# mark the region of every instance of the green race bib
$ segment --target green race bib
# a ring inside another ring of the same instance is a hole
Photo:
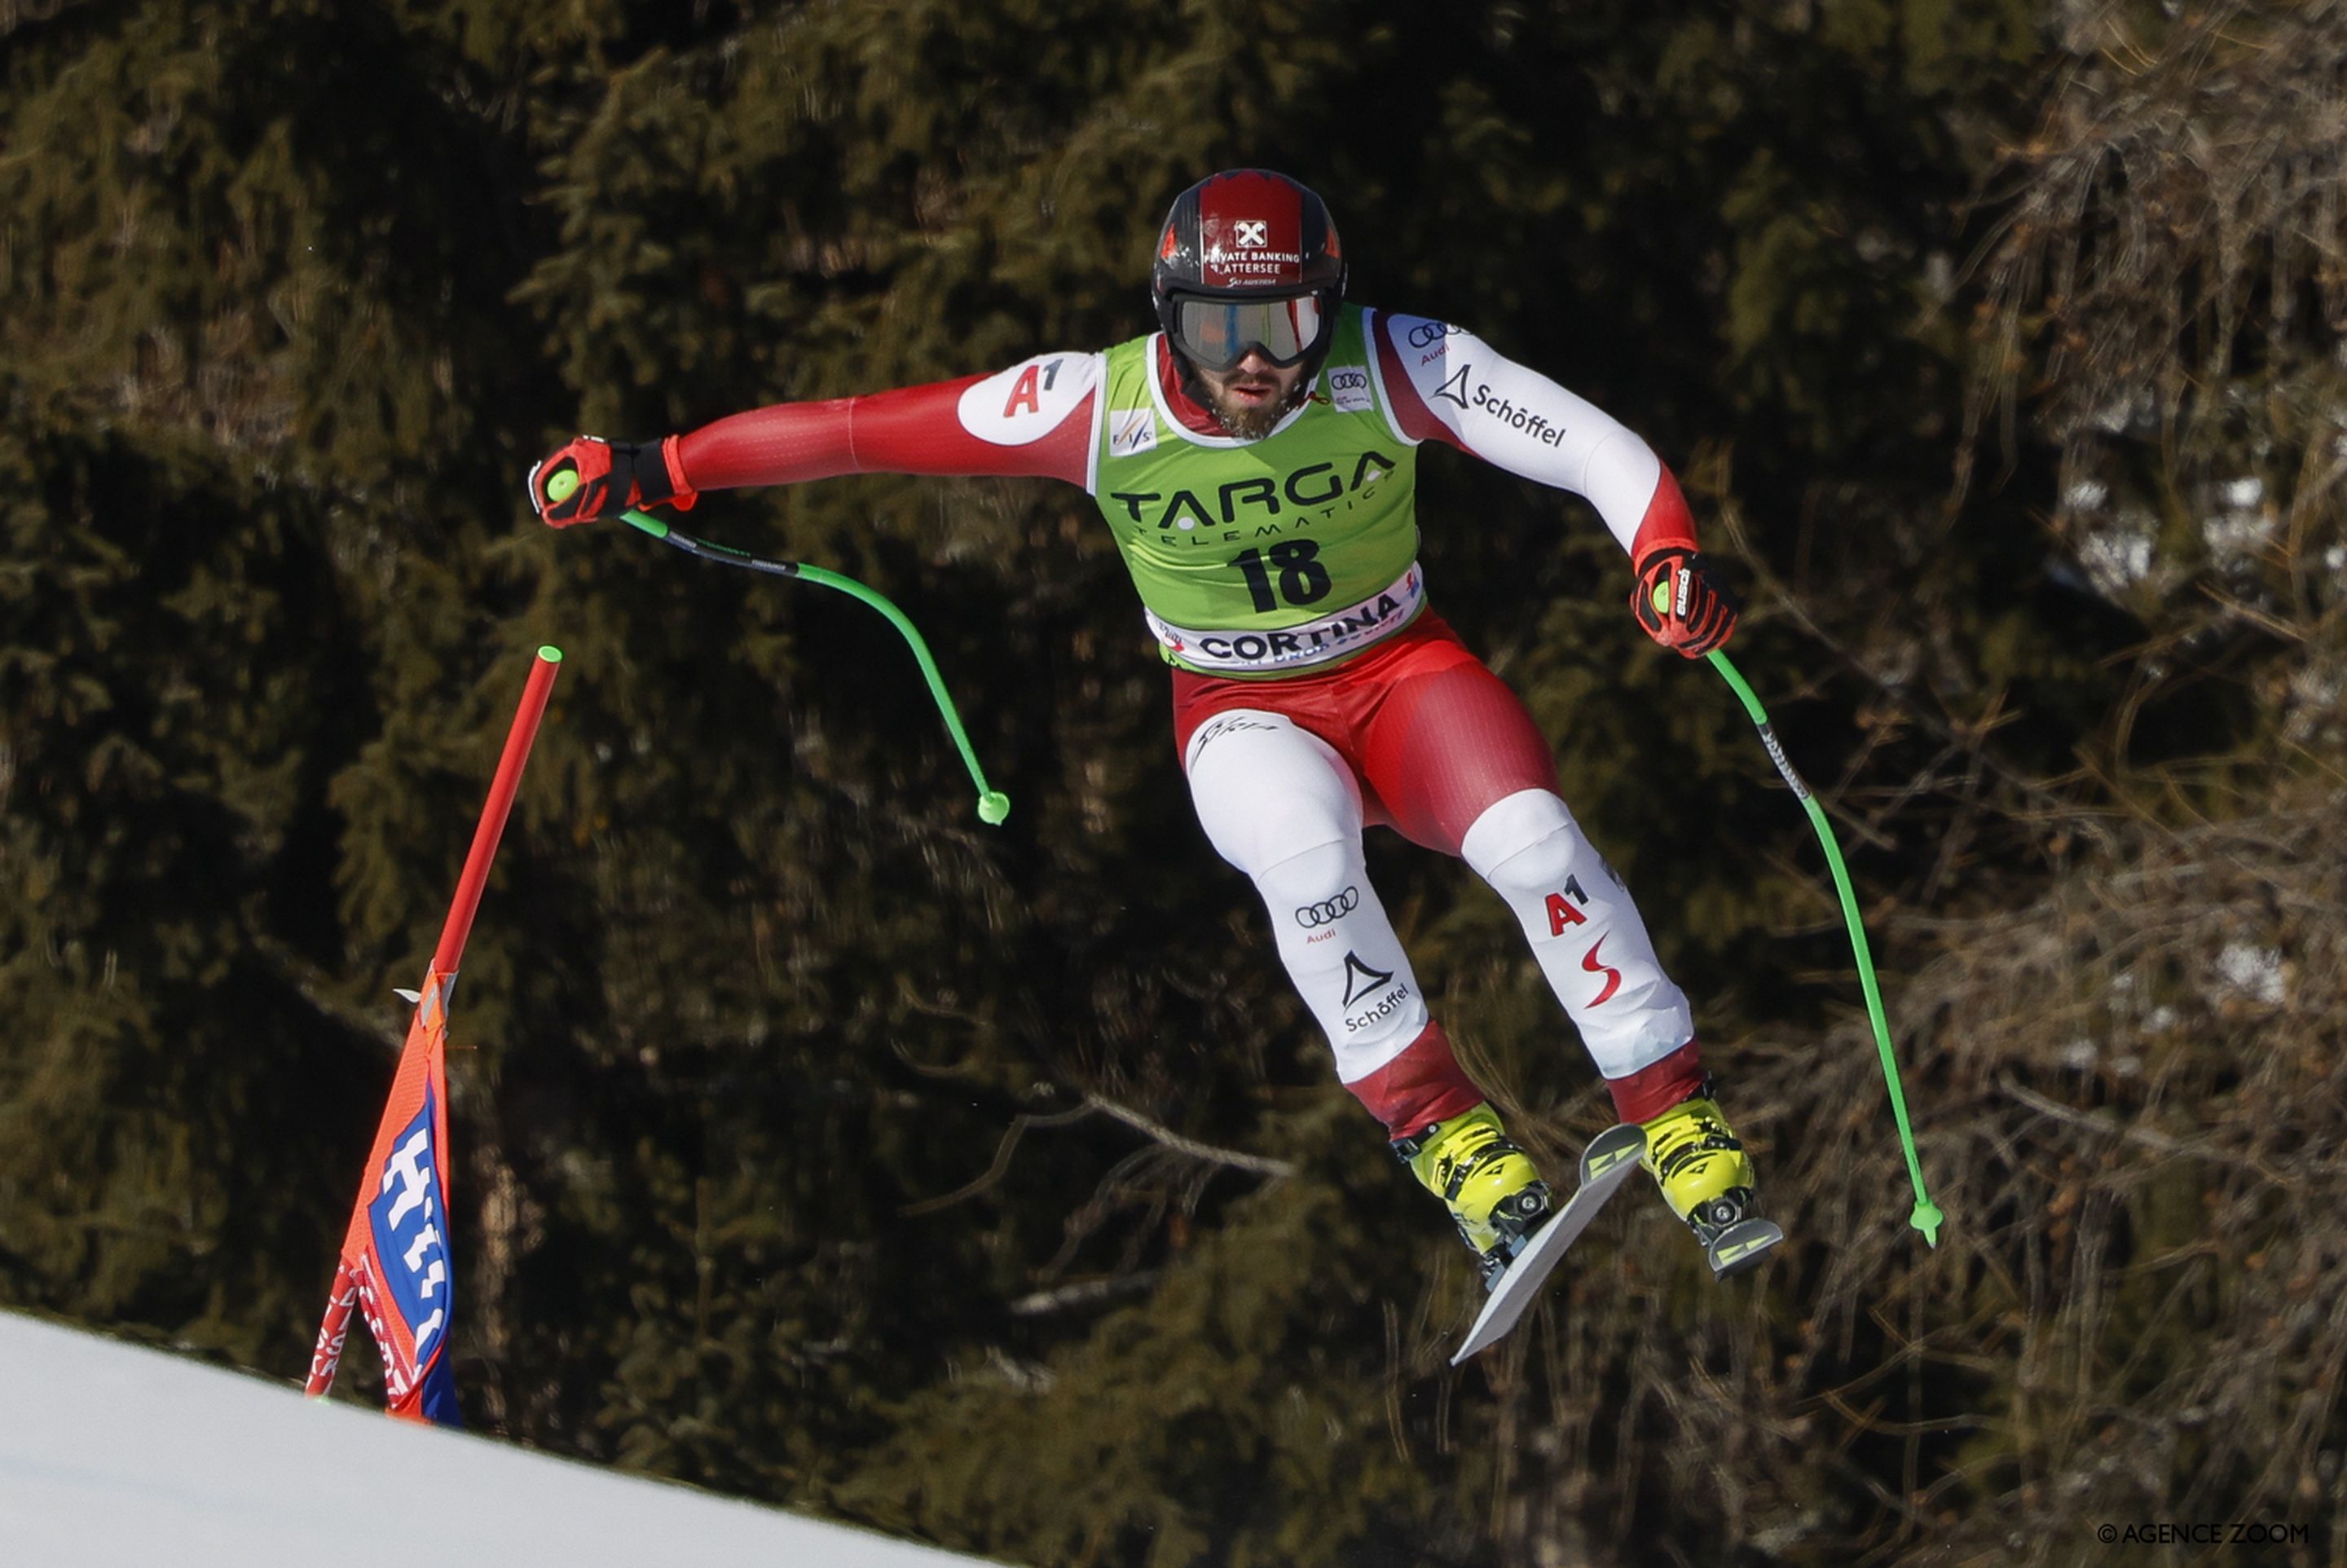
[[[1153,630],[1173,662],[1225,673],[1275,673],[1348,657],[1409,621],[1422,603],[1414,504],[1417,448],[1395,435],[1358,306],[1348,305],[1339,315],[1332,348],[1307,403],[1269,435],[1253,442],[1194,434],[1166,410],[1155,373],[1155,334],[1108,350],[1094,496],[1125,559]]]

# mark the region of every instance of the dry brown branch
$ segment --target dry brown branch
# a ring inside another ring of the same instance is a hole
[[[1063,1112],[1044,1114],[1022,1113],[1015,1118],[999,1143],[996,1153],[987,1171],[968,1184],[947,1194],[903,1206],[899,1212],[907,1217],[947,1208],[989,1190],[1007,1173],[1014,1152],[1025,1131],[1031,1126],[1053,1127],[1070,1124],[1091,1115],[1094,1108],[1088,1104]]]
[[[1293,1174],[1294,1166],[1286,1161],[1225,1149],[1187,1138],[1125,1106],[1094,1094],[1087,1097],[1087,1103],[1149,1137],[1167,1148],[1193,1159],[1230,1167],[1276,1179]]]
[[[1007,1310],[1014,1317],[1030,1317],[1048,1316],[1079,1307],[1087,1307],[1121,1296],[1141,1294],[1155,1285],[1161,1275],[1153,1270],[1070,1283],[1047,1290],[1036,1291],[1010,1301]]]
[[[1286,1162],[1222,1148],[1182,1135],[1130,1108],[1092,1092],[1082,1105],[1057,1113],[1022,1113],[1015,1118],[1002,1137],[988,1170],[969,1183],[948,1193],[904,1206],[899,1212],[908,1216],[938,1211],[979,1195],[999,1183],[1007,1173],[1019,1143],[1028,1128],[1066,1126],[1101,1112],[1146,1135],[1171,1154],[1190,1162],[1229,1167],[1276,1179],[1293,1174],[1293,1166]],[[1136,1156],[1128,1156],[1102,1179],[1102,1194],[1124,1184],[1133,1173]],[[1090,1215],[1102,1208],[1103,1198],[1099,1193],[1081,1214]]]

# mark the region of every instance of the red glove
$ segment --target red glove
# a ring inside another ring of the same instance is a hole
[[[532,509],[548,525],[559,528],[589,521],[631,508],[671,502],[681,510],[690,509],[699,496],[685,481],[676,449],[682,438],[673,435],[656,444],[631,445],[580,436],[532,467],[527,483]],[[555,482],[565,475],[575,476],[575,487]],[[559,499],[548,492],[550,487],[564,491]]]
[[[1724,645],[1735,627],[1739,605],[1704,554],[1676,545],[1654,548],[1637,561],[1637,585],[1630,601],[1642,628],[1658,643],[1688,658],[1698,658]]]

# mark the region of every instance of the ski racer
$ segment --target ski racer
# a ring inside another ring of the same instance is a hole
[[[1152,280],[1159,331],[1100,352],[1044,353],[991,374],[856,396],[761,407],[644,445],[578,437],[531,469],[528,498],[543,520],[560,528],[661,502],[688,508],[702,491],[863,473],[1050,477],[1085,487],[1116,540],[1172,677],[1174,741],[1205,835],[1261,894],[1280,959],[1332,1047],[1339,1080],[1385,1127],[1396,1154],[1447,1205],[1489,1288],[1556,1206],[1550,1188],[1456,1059],[1364,868],[1363,828],[1379,824],[1471,865],[1510,906],[1625,1122],[1645,1127],[1649,1171],[1721,1274],[1757,1261],[1759,1252],[1716,1247],[1723,1231],[1756,1214],[1754,1169],[1715,1102],[1686,995],[1663,971],[1637,908],[1561,798],[1553,756],[1522,703],[1434,612],[1417,559],[1416,455],[1431,439],[1587,500],[1632,559],[1636,620],[1662,646],[1693,659],[1727,641],[1737,610],[1702,552],[1676,479],[1645,442],[1600,410],[1457,325],[1347,303],[1345,252],[1322,200],[1283,174],[1242,169],[1214,175],[1178,196],[1163,225]]]

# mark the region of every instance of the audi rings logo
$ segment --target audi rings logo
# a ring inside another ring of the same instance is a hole
[[[1295,909],[1294,917],[1301,927],[1310,929],[1332,923],[1358,907],[1359,897],[1357,886],[1349,886],[1337,896]]]

